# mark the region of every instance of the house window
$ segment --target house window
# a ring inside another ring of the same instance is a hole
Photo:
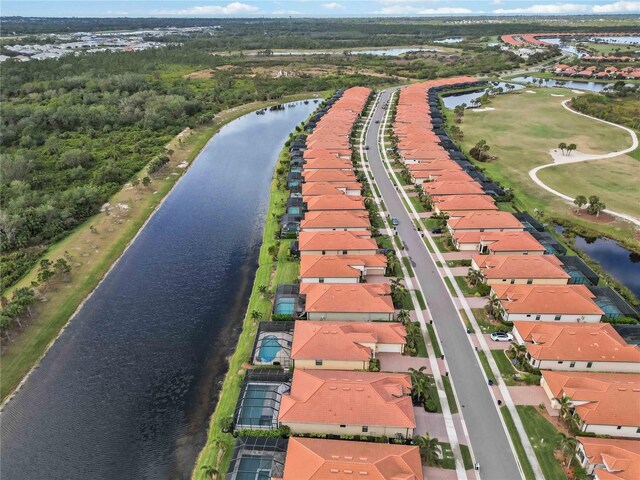
[[[640,427],[638,427],[636,431],[637,434],[640,434]]]
[[[528,255],[528,252],[524,252],[523,255]]]
[[[323,249],[321,254],[324,255],[326,254],[326,251],[324,250]]]
[[[363,426],[362,428],[362,432],[364,433],[368,433],[368,426]]]
[[[528,279],[527,281],[527,285],[529,285],[533,284],[533,279]]]
[[[486,229],[482,228],[481,227],[480,232],[484,232],[485,230]]]
[[[621,430],[622,426],[617,426],[617,430]]]
[[[316,359],[315,361],[315,365],[318,366],[322,366],[323,364],[323,360],[321,359]]]
[[[340,425],[340,428],[346,428],[346,425],[342,424],[344,425]]]
[[[559,321],[561,319],[561,315],[556,315],[554,318],[555,321]]]
[[[562,361],[558,361],[558,364],[562,364],[565,362]]]
[[[586,366],[586,368],[592,368],[592,362],[588,362]]]
[[[319,278],[319,283],[324,283],[325,281],[325,279],[323,278]]]
[[[348,251],[347,250],[343,250],[343,255],[347,255],[348,253]]]
[[[510,282],[510,284],[515,284],[515,279],[511,279]]]
[[[570,362],[570,368],[574,368],[576,363],[575,360],[574,362]]]
[[[527,318],[531,317],[531,314],[527,314],[526,316]]]
[[[541,315],[536,315],[535,320],[539,321],[541,319]]]

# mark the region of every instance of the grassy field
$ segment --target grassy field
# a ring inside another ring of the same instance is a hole
[[[270,298],[264,298],[258,291],[258,286],[267,285],[272,293],[278,283],[292,283],[297,278],[299,270],[299,262],[287,256],[286,252],[291,241],[281,241],[277,262],[268,253],[269,248],[277,243],[273,235],[279,229],[278,220],[279,216],[284,213],[284,201],[289,194],[284,187],[279,189],[275,178],[272,183],[270,200],[259,258],[259,264],[241,333],[219,396],[218,403],[210,421],[208,437],[205,445],[198,458],[194,473],[195,480],[210,480],[205,468],[211,466],[221,472],[226,472],[230,464],[235,439],[231,433],[222,433],[222,423],[224,419],[233,415],[245,371],[246,364],[249,360],[258,325],[250,316],[253,310],[261,311],[263,320],[270,319],[272,304]],[[284,149],[279,160],[287,163],[288,157]]]
[[[177,166],[183,162],[190,163],[218,129],[232,120],[252,111],[272,104],[306,98],[314,95],[310,93],[283,98],[278,102],[258,102],[245,105],[220,113],[211,124],[196,129],[180,140],[176,138],[167,146],[174,151],[168,165],[152,177],[150,188],[126,186],[109,200],[111,205],[123,204],[129,208],[118,211],[113,208],[110,215],[100,213],[87,220],[65,239],[49,248],[42,257],[52,260],[63,258],[66,251],[72,255],[72,273],[68,282],[61,282],[48,288],[46,292],[47,302],[36,302],[33,308],[34,316],[19,333],[13,333],[12,340],[2,346],[2,374],[0,378],[0,395],[3,400],[12,392],[21,380],[39,360],[84,299],[96,286],[162,200],[175,184],[185,170]],[[28,286],[36,277],[38,269],[34,269],[17,283],[13,289]],[[137,176],[141,177],[147,175],[145,167]],[[10,298],[11,288],[4,295]]]
[[[579,151],[587,153],[605,153],[626,148],[632,144],[628,134],[622,130],[569,112],[560,105],[561,101],[571,96],[570,90],[555,88],[534,88],[535,94],[515,93],[498,96],[488,105],[496,110],[480,112],[467,112],[461,125],[464,135],[463,148],[467,151],[482,138],[491,146],[490,153],[498,158],[488,163],[477,163],[494,180],[513,188],[516,197],[515,206],[522,210],[532,211],[536,208],[543,210],[548,216],[565,219],[601,234],[627,242],[640,249],[640,242],[634,238],[634,230],[630,224],[615,220],[608,223],[595,223],[594,218],[585,214],[576,217],[573,207],[561,199],[545,191],[533,183],[528,176],[528,171],[537,166],[550,163],[549,150],[557,147],[560,142],[575,143]],[[573,173],[575,166],[570,166],[572,174],[553,186],[559,190],[572,189],[570,185],[577,176]],[[601,188],[602,191],[586,191],[585,195],[597,194],[607,204],[615,204],[616,200],[609,201],[608,191]],[[592,163],[588,162],[581,171],[585,173]],[[551,96],[564,94],[564,98]],[[610,183],[608,189],[616,190]]]
[[[640,201],[630,201],[630,199],[637,198],[640,178],[640,162],[627,154],[613,158],[579,163],[571,165],[560,165],[541,170],[538,174],[539,179],[552,188],[574,198],[579,195],[583,195],[587,197],[592,194],[598,195],[606,204],[608,209],[640,217]]]
[[[517,430],[510,413],[506,406],[500,408],[502,414],[508,431],[511,438],[526,479],[527,480],[535,480],[535,474],[528,459]]]
[[[556,444],[557,429],[538,412],[534,406],[515,406],[518,412],[531,443],[535,451],[537,458],[546,480],[564,480],[566,476],[561,466],[554,456],[554,452]]]

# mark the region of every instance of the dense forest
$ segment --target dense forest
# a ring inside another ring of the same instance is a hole
[[[626,85],[625,82],[620,81],[615,84],[613,88],[604,92],[604,95],[598,95],[592,94],[580,96],[572,99],[572,107],[581,112],[590,115],[609,121],[621,124],[636,130],[640,130],[640,87],[637,85]]]

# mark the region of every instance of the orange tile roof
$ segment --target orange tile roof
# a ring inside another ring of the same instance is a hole
[[[306,183],[319,182],[353,182],[357,181],[353,171],[337,170],[319,170],[315,171],[302,173]]]
[[[423,480],[422,464],[418,447],[402,445],[396,445],[338,440],[333,440],[291,437],[289,441],[282,480],[351,480],[355,477],[370,480]]]
[[[578,437],[577,440],[581,443],[586,456],[590,465],[598,465],[595,470],[595,474],[599,480],[638,480],[640,477],[640,440],[629,440],[602,438]]]
[[[501,301],[502,306],[508,313],[537,314],[552,314],[603,315],[604,313],[593,300],[594,296],[584,285],[493,285],[492,289]]]
[[[303,201],[306,202],[308,211],[318,211],[355,210],[366,211],[366,208],[364,204],[363,197],[348,195],[342,193],[334,195],[323,195],[319,196],[303,197]]]
[[[412,429],[416,426],[410,393],[411,383],[409,375],[405,374],[294,369],[290,394],[282,396],[278,419],[282,424],[295,423],[316,423],[336,425],[344,424],[351,425],[381,426],[407,428]]]
[[[460,170],[454,171],[439,171],[431,172],[431,176],[434,182],[474,182],[473,178],[465,172]]]
[[[486,279],[518,278],[541,279],[569,279],[570,275],[561,268],[562,262],[554,255],[482,255],[477,254],[472,256],[472,260],[477,264]]]
[[[408,170],[413,174],[422,171],[436,172],[443,171],[460,171],[463,169],[457,163],[452,160],[433,160],[435,161],[424,162],[413,164],[407,165]]]
[[[305,213],[305,217],[301,222],[301,229],[320,228],[371,228],[368,212],[352,211],[346,211],[317,211]]]
[[[339,278],[361,278],[363,267],[386,267],[387,263],[386,255],[305,255],[301,256],[300,267],[300,278],[324,278],[328,277]]]
[[[498,210],[498,207],[496,206],[492,197],[488,195],[447,195],[443,196],[433,196],[432,199],[433,204],[441,211],[445,212],[452,211],[470,211],[493,210]]]
[[[316,158],[324,158],[330,155],[337,157],[344,156],[351,156],[351,149],[344,147],[345,148],[328,149],[324,149],[316,148],[303,151],[303,158],[306,160],[310,160]]]
[[[613,362],[637,362],[640,366],[640,346],[628,344],[610,324],[604,323],[591,324],[585,323],[560,324],[549,322],[525,322],[515,321],[514,326],[520,336],[527,344],[527,350],[535,359],[542,360]]]
[[[330,360],[367,361],[374,355],[369,345],[376,344],[389,344],[404,345],[406,341],[406,329],[399,323],[377,322],[330,322],[324,321],[316,322],[304,320],[295,323],[291,353],[291,358],[301,360],[325,359]]]
[[[524,226],[509,212],[497,211],[493,212],[489,211],[473,211],[461,218],[451,219],[447,221],[448,225],[454,230],[475,229],[504,228],[519,229],[524,230]]]
[[[306,295],[306,311],[312,313],[386,313],[395,313],[389,285],[385,284],[362,283],[354,284],[301,283],[300,288],[300,293]]]
[[[352,170],[353,168],[351,161],[344,159],[340,159],[335,157],[331,159],[315,159],[309,160],[303,165],[303,170],[308,171],[316,169],[335,169]]]
[[[308,232],[302,231],[299,235],[299,247],[300,251],[329,250],[361,250],[365,251],[378,249],[376,241],[371,238],[367,238],[357,235],[357,232],[345,231],[326,231]]]
[[[517,251],[539,251],[544,252],[545,248],[527,231],[487,232],[472,231],[470,232],[455,232],[454,237],[459,244],[479,244],[481,241],[490,246],[491,251],[496,252],[502,251],[506,252]]]
[[[344,193],[349,190],[361,191],[361,185],[357,182],[315,182],[311,183],[302,183],[302,193],[303,197],[326,195],[335,195]]]
[[[423,184],[423,190],[429,195],[468,195],[472,194],[479,195],[484,194],[482,187],[474,181],[458,182],[450,181],[452,182],[445,181],[441,182],[432,182]]]
[[[640,426],[640,374],[629,374],[577,372],[542,371],[542,376],[555,398],[561,398],[566,395],[570,398],[575,407],[575,411],[585,423],[593,425]]]

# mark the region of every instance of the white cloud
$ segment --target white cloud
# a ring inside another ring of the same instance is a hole
[[[384,7],[377,11],[372,12],[376,14],[391,15],[461,15],[475,13],[471,10],[466,8],[456,7],[423,8],[405,4],[400,4],[394,6]]]
[[[304,13],[303,12],[295,10],[275,10],[272,12],[270,12],[274,15],[301,15]]]
[[[240,15],[253,14],[259,12],[259,8],[255,6],[239,2],[232,2],[225,6],[215,5],[210,5],[196,6],[185,9],[175,10],[163,10],[156,12],[156,14],[165,15],[191,15],[195,16],[202,15]]]
[[[523,8],[501,9],[494,10],[493,13],[498,14],[572,14],[595,13],[631,13],[640,11],[640,2],[622,1],[611,3],[612,4],[593,5],[569,3],[559,4],[541,4]]]
[[[343,10],[345,7],[341,4],[336,2],[332,2],[330,3],[326,3],[322,4],[322,7],[329,10]]]

